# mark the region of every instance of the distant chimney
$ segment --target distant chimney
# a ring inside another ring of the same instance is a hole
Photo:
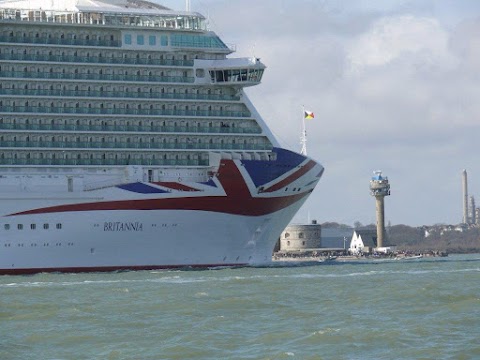
[[[469,223],[468,214],[468,193],[467,176],[467,172],[465,168],[462,173],[462,177],[463,195],[463,221],[464,225]]]
[[[476,208],[474,196],[470,196],[469,219],[469,224],[476,224]]]

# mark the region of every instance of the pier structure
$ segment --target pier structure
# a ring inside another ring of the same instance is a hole
[[[371,179],[370,184],[370,191],[371,195],[375,197],[376,201],[376,208],[377,230],[377,248],[382,248],[385,232],[384,209],[384,197],[390,195],[390,185],[387,177],[383,176],[382,171],[378,170],[374,171],[374,175]]]

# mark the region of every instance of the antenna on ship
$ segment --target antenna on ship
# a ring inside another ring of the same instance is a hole
[[[305,110],[305,107],[302,106],[302,134],[300,140],[301,146],[302,144],[301,153],[303,155],[307,155],[307,150],[306,146],[307,140],[306,128],[305,123],[305,119],[313,119],[314,117],[314,113],[310,111]]]

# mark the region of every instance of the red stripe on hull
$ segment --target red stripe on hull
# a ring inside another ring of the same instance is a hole
[[[217,175],[220,182],[226,193],[229,197],[244,198],[252,198],[250,191],[242,175],[239,170],[235,164],[233,160],[223,160],[220,164],[219,170]]]
[[[189,210],[206,211],[226,213],[238,215],[257,216],[265,215],[282,209],[296,202],[312,191],[305,192],[305,193],[282,197],[268,198],[240,198],[227,196],[219,197],[196,197],[190,198],[137,200],[117,201],[62,205],[44,208],[35,209],[8,215],[8,216],[19,215],[25,215],[64,212],[87,211],[122,210]]]
[[[194,268],[195,269],[202,269],[218,267],[236,267],[247,266],[247,263],[241,263],[237,264],[201,264],[187,265],[189,264],[181,265],[155,265],[133,266],[127,266],[83,267],[36,268],[3,269],[0,269],[0,275],[24,275],[42,273],[53,273],[57,272],[62,273],[75,273],[98,272],[130,271],[155,270],[182,269]]]
[[[262,191],[265,192],[272,192],[280,189],[288,185],[299,178],[305,174],[317,164],[315,162],[311,160],[300,169],[294,173],[290,175],[283,180],[268,188]]]
[[[250,216],[259,216],[269,214],[280,210],[298,201],[309,194],[313,189],[306,192],[287,196],[265,198],[253,197],[238,168],[232,160],[223,160],[219,169],[218,178],[226,193],[226,196],[185,197],[177,198],[112,201],[62,205],[36,209],[15,213],[7,216],[38,214],[62,212],[91,211],[120,210],[184,210],[207,211]],[[310,168],[310,162],[294,174],[298,178]],[[312,165],[316,163],[311,160]]]

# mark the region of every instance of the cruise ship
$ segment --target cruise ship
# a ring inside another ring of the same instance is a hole
[[[270,262],[273,248],[280,234],[313,190],[323,173],[323,167],[307,156],[282,148],[244,92],[244,88],[260,84],[266,67],[259,58],[234,58],[235,47],[224,42],[208,28],[206,18],[193,11],[176,11],[146,0],[52,0],[2,1],[0,9],[0,274],[20,274],[44,272],[76,272],[199,267],[259,265]]]

